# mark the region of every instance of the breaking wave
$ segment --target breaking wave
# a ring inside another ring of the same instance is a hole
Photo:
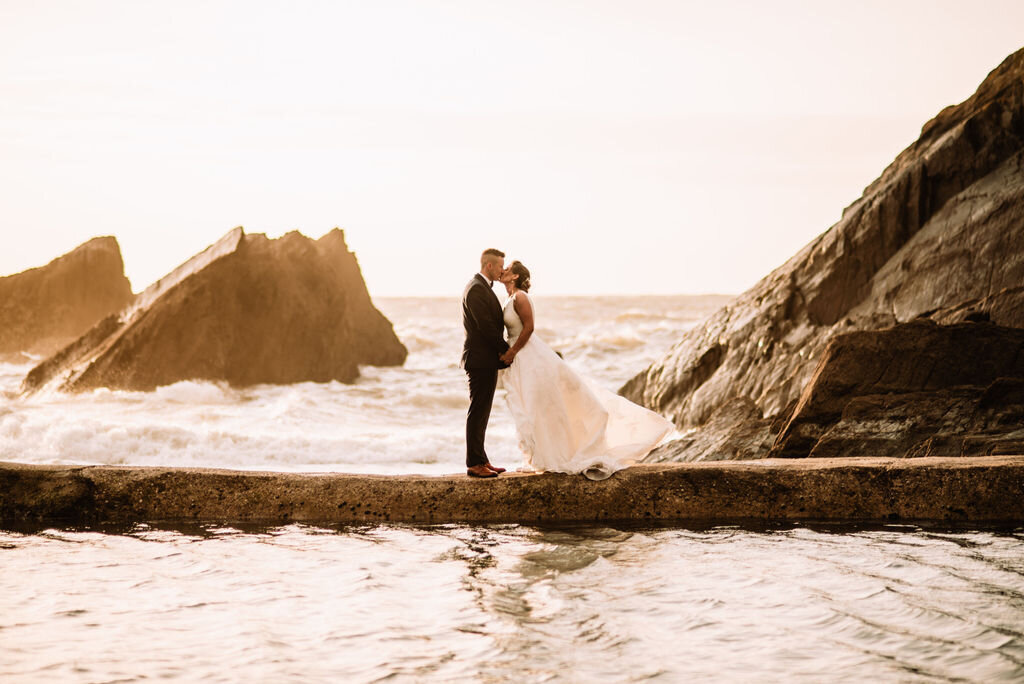
[[[186,466],[281,471],[325,471],[442,474],[464,468],[464,422],[468,399],[466,378],[458,366],[463,334],[455,300],[382,299],[377,302],[411,352],[405,366],[398,368],[363,367],[359,381],[348,385],[337,382],[234,388],[222,382],[182,381],[147,393],[101,389],[77,395],[47,392],[24,398],[17,393],[20,383],[33,364],[0,364],[0,460],[34,463]],[[613,391],[664,353],[685,329],[699,320],[710,305],[696,298],[535,298],[539,334],[577,368]],[[520,461],[515,431],[499,387],[488,431],[488,451],[495,462],[515,467]]]

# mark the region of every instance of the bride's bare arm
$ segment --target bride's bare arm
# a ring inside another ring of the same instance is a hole
[[[515,343],[506,354],[506,363],[510,362],[513,357],[526,345],[534,330],[534,320],[532,306],[528,297],[519,295],[514,298],[513,305],[523,324],[523,329]]]

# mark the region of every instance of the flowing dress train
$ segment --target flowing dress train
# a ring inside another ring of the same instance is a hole
[[[602,387],[592,380],[576,372],[535,333],[517,355],[509,368],[501,372],[508,406],[513,417],[527,466],[533,470],[584,474],[589,479],[600,480],[642,458],[673,430],[674,425],[660,415],[635,404]],[[523,330],[523,324],[514,307],[514,297],[527,297],[526,292],[519,291],[505,303],[503,314],[511,346]]]

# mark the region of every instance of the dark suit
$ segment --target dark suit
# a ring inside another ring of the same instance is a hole
[[[484,447],[485,435],[497,382],[497,371],[508,366],[499,359],[509,347],[503,336],[504,330],[503,314],[498,299],[482,274],[476,274],[466,287],[462,298],[463,322],[466,334],[462,356],[462,366],[468,375],[470,395],[470,403],[466,421],[467,467],[489,463]]]

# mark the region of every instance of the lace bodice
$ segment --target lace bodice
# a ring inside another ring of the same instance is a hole
[[[510,346],[514,344],[523,329],[523,323],[519,316],[515,310],[514,303],[516,297],[526,297],[525,292],[519,291],[505,303],[503,311],[503,317],[504,323],[508,331],[508,342]]]

